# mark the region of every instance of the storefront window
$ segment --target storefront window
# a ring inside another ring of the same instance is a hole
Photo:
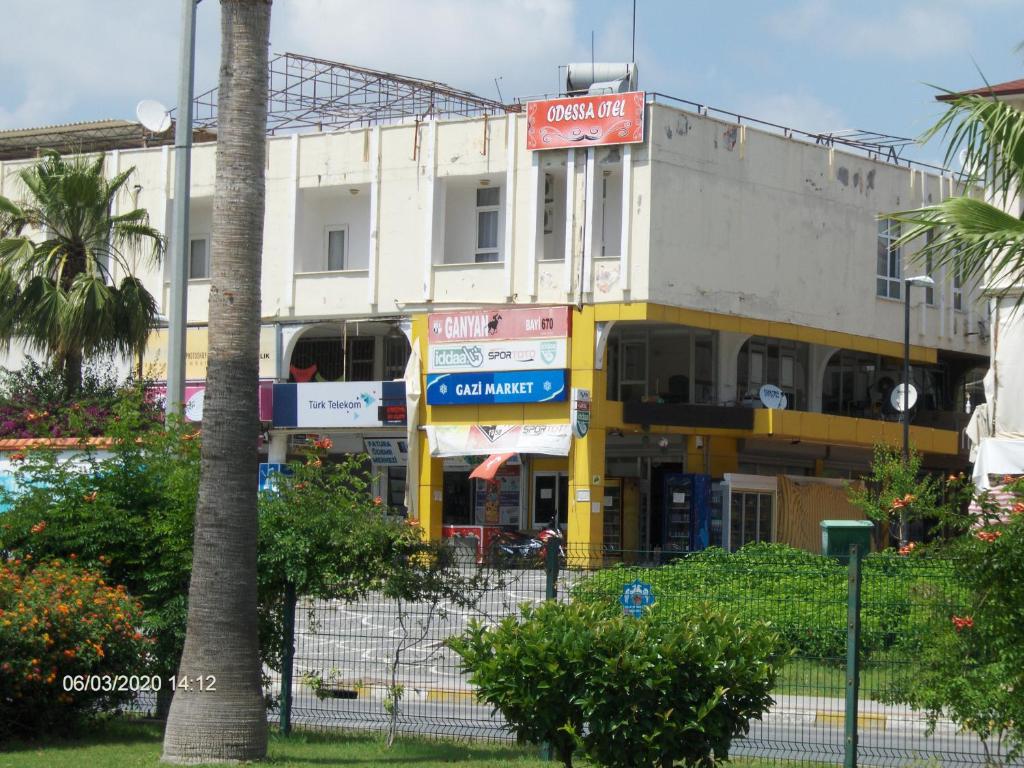
[[[734,491],[731,495],[729,550],[735,551],[745,545],[756,542],[770,542],[774,539],[772,533],[773,493],[764,493]]]
[[[557,519],[560,527],[565,528],[567,523],[568,501],[568,477],[565,473],[549,472],[536,472],[534,476],[533,505],[533,528],[541,528],[550,525]]]
[[[386,466],[387,492],[387,503],[390,508],[405,515],[407,511],[405,505],[405,499],[407,466]]]

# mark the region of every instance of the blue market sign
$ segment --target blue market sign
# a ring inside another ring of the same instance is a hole
[[[427,404],[434,405],[444,405],[559,402],[566,400],[566,370],[528,370],[523,371],[450,373],[446,374],[427,374]]]
[[[635,580],[623,586],[623,591],[619,601],[623,608],[625,613],[629,614],[636,618],[640,618],[647,609],[656,602],[652,586],[648,583],[639,580]]]

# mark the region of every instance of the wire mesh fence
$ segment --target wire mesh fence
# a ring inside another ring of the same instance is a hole
[[[546,570],[542,561],[462,563],[466,594],[411,603],[374,593],[355,603],[300,599],[296,615],[291,724],[305,728],[340,728],[499,741],[516,739],[500,715],[478,700],[447,640],[464,632],[471,621],[494,622],[519,614],[523,605],[545,601],[553,579],[559,601],[593,601],[633,610],[629,585],[639,583],[648,587],[660,612],[712,605],[731,611],[742,622],[765,622],[780,639],[772,706],[760,721],[751,721],[748,735],[733,742],[732,757],[758,761],[843,764],[846,737],[847,640],[850,587],[847,563],[795,550],[756,546],[731,554],[716,549],[672,559],[641,552],[572,549],[557,559],[557,571]],[[858,761],[865,765],[1021,764],[1008,758],[1001,745],[959,728],[943,715],[932,720],[898,700],[920,670],[918,651],[935,615],[957,616],[969,597],[957,590],[950,561],[871,554],[862,564],[857,714]],[[271,695],[280,696],[280,676],[269,672]]]

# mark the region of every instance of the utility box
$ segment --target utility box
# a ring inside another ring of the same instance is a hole
[[[874,526],[873,522],[866,520],[822,520],[821,524],[822,536],[822,555],[848,560],[851,544],[857,544],[859,557],[864,557],[870,550],[871,538]]]

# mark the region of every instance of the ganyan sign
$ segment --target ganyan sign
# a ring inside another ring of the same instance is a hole
[[[644,118],[645,92],[628,92],[595,96],[564,98],[531,102],[527,103],[527,150],[536,150],[604,145],[640,143],[644,138]]]
[[[431,313],[428,318],[428,340],[431,345],[459,341],[490,341],[543,338],[565,338],[569,336],[570,328],[569,307],[507,308],[484,309],[454,312]]]

